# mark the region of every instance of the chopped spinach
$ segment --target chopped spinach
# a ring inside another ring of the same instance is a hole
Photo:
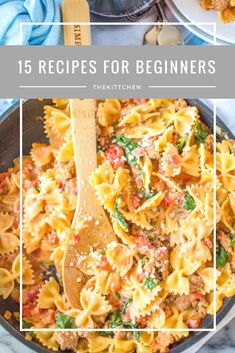
[[[36,187],[34,187],[37,192],[40,192],[40,186],[39,182],[34,186]]]
[[[129,298],[126,298],[123,302],[123,303],[120,309],[119,310],[119,314],[121,315],[125,314],[127,308],[131,301]]]
[[[32,328],[32,324],[25,321],[23,321],[22,324],[22,328],[25,329],[30,329]],[[34,338],[36,337],[34,332],[30,331],[26,332],[33,338]]]
[[[147,260],[147,256],[144,256],[141,260],[141,267],[143,268]]]
[[[231,246],[234,247],[235,247],[235,235],[233,235],[233,238],[231,240]]]
[[[149,199],[156,195],[156,193],[155,189],[150,189],[149,193],[146,193],[144,189],[143,188],[142,194],[143,192],[143,196],[145,199]]]
[[[196,122],[195,127],[195,138],[202,143],[205,143],[205,140],[209,133],[207,133],[209,132],[203,129],[201,124],[198,122]]]
[[[216,257],[216,262],[218,266],[225,266],[228,261],[229,257],[227,252],[222,245],[220,245],[217,252]]]
[[[100,334],[100,336],[107,337],[112,337],[113,339],[114,335],[114,332],[112,331],[102,331],[98,334]]]
[[[32,324],[28,322],[24,321],[22,323],[22,328],[25,329],[30,329],[32,326]]]
[[[113,313],[112,317],[112,321],[109,325],[110,328],[113,328],[119,326],[123,326],[126,328],[131,328],[130,326],[130,322],[126,322],[122,320],[121,316],[124,315],[127,309],[127,308],[131,301],[130,299],[126,298],[123,302],[121,307]]]
[[[154,245],[155,239],[155,237],[150,235],[147,236],[149,241],[150,241],[151,245]]]
[[[119,299],[121,299],[121,297],[120,293],[116,292],[115,293],[116,297]]]
[[[127,232],[128,230],[128,225],[126,221],[120,212],[118,208],[119,201],[119,197],[117,197],[115,202],[114,209],[114,218],[122,228],[123,230]]]
[[[145,278],[143,283],[146,288],[151,290],[155,288],[159,283],[159,281],[153,278],[150,277],[146,277],[148,278]]]
[[[116,136],[113,142],[120,146],[124,151],[125,156],[128,164],[130,164],[135,165],[138,161],[139,158],[138,157],[134,155],[133,151],[139,146],[128,138],[122,135],[119,136]]]
[[[137,324],[135,324],[130,321],[122,321],[120,317],[119,318],[115,316],[115,317],[109,325],[109,328],[114,328],[119,326],[123,326],[125,328],[129,329],[133,329],[137,327]]]
[[[184,146],[185,148],[187,137],[188,135],[181,137],[178,143],[178,150],[179,154],[181,154],[183,150]]]
[[[61,313],[57,313],[56,316],[56,328],[62,328],[60,329],[69,328],[73,328],[74,326],[74,319],[66,315]]]
[[[194,199],[189,193],[190,192],[186,192],[184,197],[183,208],[185,208],[187,210],[191,210],[191,211],[195,209],[196,207],[196,203]]]
[[[138,331],[134,331],[134,336],[137,342],[140,342],[140,332]]]

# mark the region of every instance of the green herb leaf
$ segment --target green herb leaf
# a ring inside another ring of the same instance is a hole
[[[150,241],[151,245],[154,245],[155,237],[150,235],[147,236],[149,241]]]
[[[229,257],[227,252],[223,247],[221,244],[217,252],[216,257],[216,262],[218,266],[225,266],[225,265],[228,261]]]
[[[114,209],[114,217],[115,219],[122,228],[123,230],[127,232],[128,230],[128,225],[125,219],[120,212],[118,208],[119,201],[119,197],[117,197],[115,202]]]
[[[118,326],[123,326],[123,327],[128,329],[132,329],[137,327],[137,325],[132,323],[133,322],[127,321],[129,322],[123,321],[121,319],[119,320],[113,321],[109,324],[109,328],[114,328]]]
[[[114,335],[114,332],[110,331],[102,331],[98,334],[100,334],[100,336],[107,337],[112,337],[113,339]]]
[[[233,238],[231,240],[231,246],[234,247],[235,247],[235,235],[233,235]]]
[[[119,314],[121,315],[125,314],[127,308],[131,301],[130,299],[126,298],[123,302],[123,303],[120,309],[119,310]]]
[[[186,136],[181,137],[178,144],[178,152],[181,154],[183,150],[183,149],[185,146],[187,138],[187,134]]]
[[[22,323],[22,328],[24,329],[28,329],[32,328],[32,324],[24,321]],[[33,338],[35,338],[36,337],[34,332],[30,331],[26,332]]]
[[[30,329],[32,326],[32,324],[25,321],[23,321],[22,324],[22,328],[25,329]]]
[[[74,326],[74,319],[66,315],[61,313],[57,313],[56,316],[56,328],[62,328],[60,329],[69,328],[73,328]]]
[[[196,122],[195,127],[195,138],[202,143],[205,143],[205,140],[209,133],[205,130],[203,129],[201,124],[198,122]]]
[[[140,332],[138,331],[134,331],[134,336],[137,342],[140,342]]]
[[[114,140],[112,141],[121,147],[123,148],[127,162],[128,164],[132,164],[133,165],[137,163],[139,158],[133,154],[133,152],[138,146],[137,144],[132,141],[128,138],[122,135],[118,136],[116,136]]]
[[[121,297],[120,293],[116,292],[115,293],[116,297],[119,299],[121,299]]]
[[[37,183],[34,188],[36,188],[34,189],[38,192],[40,192],[40,187],[39,183]]]
[[[153,278],[150,277],[146,277],[148,278],[145,278],[143,283],[146,288],[151,290],[155,288],[159,283],[159,281]]]
[[[156,193],[155,189],[151,189],[149,193],[146,193],[144,189],[143,192],[143,196],[145,199],[149,199],[153,197],[153,196],[157,194]]]
[[[122,320],[121,319],[119,314],[119,310],[115,311],[112,315],[112,321],[114,322]]]
[[[143,268],[147,260],[147,256],[144,256],[141,260],[141,267]]]
[[[183,208],[185,208],[187,210],[191,210],[191,211],[195,209],[196,207],[196,203],[194,199],[189,193],[190,192],[186,192],[184,197]]]

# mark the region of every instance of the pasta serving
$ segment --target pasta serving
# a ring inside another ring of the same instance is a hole
[[[50,328],[48,332],[35,332],[35,338],[51,350],[70,349],[76,352],[131,352],[146,353],[167,352],[170,346],[188,335],[188,329],[199,329],[206,314],[212,315],[222,307],[224,298],[235,295],[235,239],[234,234],[235,214],[235,145],[233,140],[224,140],[217,144],[216,170],[217,174],[217,218],[217,270],[213,270],[213,184],[214,167],[213,162],[213,135],[205,124],[201,121],[198,109],[188,105],[184,99],[115,99],[97,100],[96,120],[97,124],[97,168],[89,178],[99,201],[109,216],[117,239],[102,250],[91,249],[88,255],[78,255],[77,267],[89,277],[81,292],[78,308],[71,307],[64,292],[61,272],[64,252],[68,241],[79,242],[79,229],[72,229],[71,225],[76,205],[77,188],[69,105],[68,100],[54,99],[52,105],[45,106],[44,123],[48,143],[33,143],[30,155],[23,158],[23,277],[23,320],[25,328]],[[14,167],[0,174],[0,293],[5,299],[11,295],[17,302],[19,298],[19,162],[15,159]],[[176,331],[154,332],[137,331],[143,329],[176,329]],[[104,330],[99,332],[78,332],[82,328],[98,328]],[[54,328],[66,329],[77,328],[77,332],[53,332]],[[217,283],[215,309],[213,295],[214,275]],[[136,329],[132,332],[109,331],[105,329]]]
[[[204,10],[213,10],[217,11],[222,22],[227,23],[235,21],[235,1],[233,0],[200,0],[200,4]]]

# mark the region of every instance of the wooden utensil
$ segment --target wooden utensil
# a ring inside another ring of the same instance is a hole
[[[162,22],[163,22],[161,31],[160,32],[158,36],[158,45],[184,45],[183,37],[182,36],[178,29],[174,26],[167,24],[163,24],[165,23],[169,23],[164,11],[163,8],[162,0],[156,0],[156,4],[155,4],[159,13]]]
[[[151,29],[147,31],[144,37],[144,42],[145,40],[146,44],[153,46],[158,44],[158,37],[161,31],[161,27],[157,25],[154,25]]]
[[[86,221],[87,227],[79,231],[79,242],[75,242],[74,239],[70,240],[66,248],[63,261],[63,281],[65,293],[69,302],[72,307],[79,307],[80,292],[88,278],[77,268],[78,258],[89,253],[93,249],[101,249],[105,248],[107,244],[115,240],[116,238],[111,225],[101,205],[99,204],[94,191],[89,182],[89,177],[96,167],[96,137],[95,114],[95,100],[89,99],[70,99],[70,103],[74,152],[75,157],[77,181],[77,201],[76,208],[72,224],[72,228],[76,230],[81,219]],[[85,0],[65,0],[63,4],[63,19],[67,22],[89,22],[89,8]],[[90,25],[74,25],[72,26],[65,26],[64,37],[65,45],[91,45]],[[79,31],[79,40],[76,34],[77,28]]]

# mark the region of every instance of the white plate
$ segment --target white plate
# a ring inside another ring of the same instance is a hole
[[[214,23],[216,24],[216,30],[217,38],[221,41],[225,42],[229,44],[235,44],[235,22],[229,24],[225,24],[221,22],[218,16],[218,13],[214,11],[206,11],[201,8],[198,0],[167,0],[166,2],[173,13],[177,18],[182,21],[182,17],[181,14],[190,22],[194,23],[194,29],[198,27],[198,36],[202,37],[203,33],[210,37],[212,43],[213,39],[213,27],[206,25],[206,23]],[[197,23],[205,23],[204,25],[197,25]]]
[[[191,21],[190,24],[184,26],[189,29],[188,30],[197,36],[209,43],[214,43],[214,37],[209,34],[205,32],[201,29],[195,25],[191,24]],[[175,5],[172,0],[166,0],[166,2],[168,6],[169,9],[173,15],[179,22],[183,23],[189,22],[189,20],[179,11]],[[216,42],[218,42],[215,44],[226,45],[231,44],[231,43],[224,41],[221,40],[217,38]]]

